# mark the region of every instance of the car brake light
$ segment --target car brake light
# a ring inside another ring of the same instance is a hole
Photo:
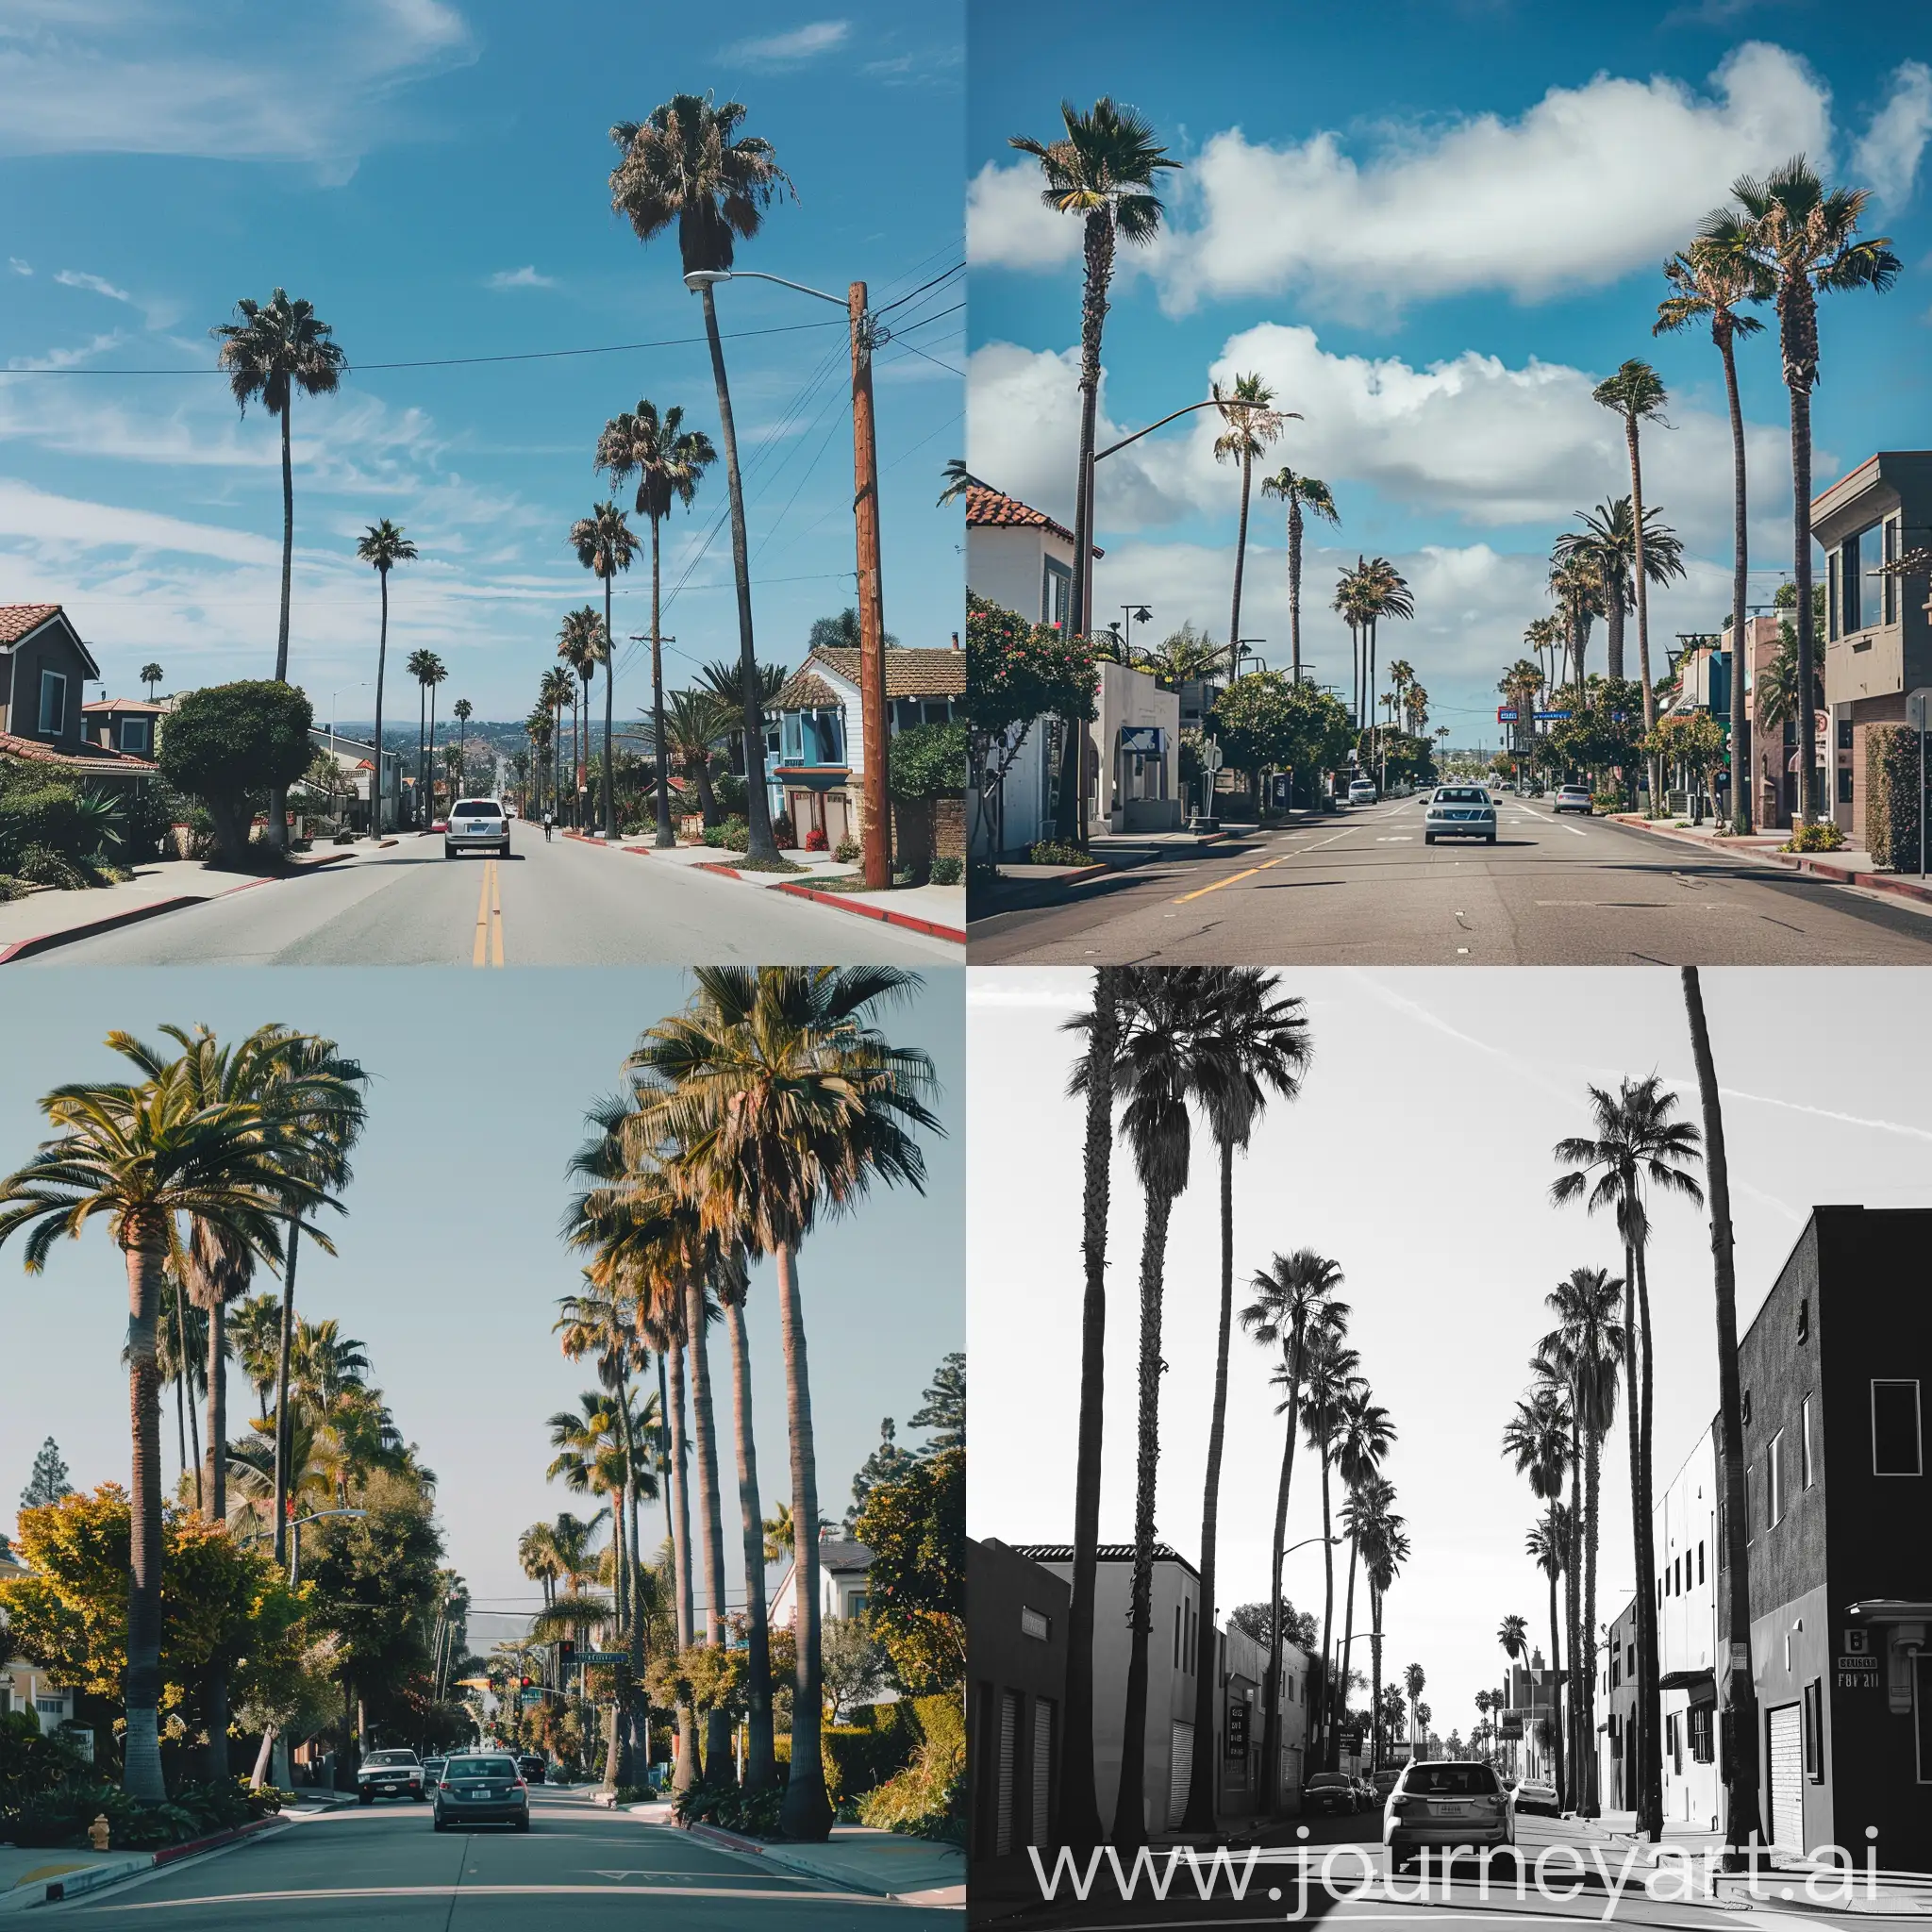
[[[516,1787],[519,1789],[527,1789],[526,1782],[524,1777],[519,1776],[516,1781]]]
[[[439,1789],[445,1790],[451,1789],[448,1779],[439,1780]]]

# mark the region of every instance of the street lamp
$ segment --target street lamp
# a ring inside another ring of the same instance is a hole
[[[868,308],[867,283],[854,280],[844,299],[804,284],[758,271],[691,270],[683,276],[687,288],[704,293],[719,282],[740,279],[764,280],[845,308],[849,319],[855,481],[854,508],[857,554],[857,585],[861,643],[861,739],[866,748],[862,840],[865,879],[868,890],[883,891],[891,884],[891,848],[888,787],[890,742],[885,669],[877,470],[871,360],[874,345],[889,338]]]
[[[306,1524],[331,1518],[364,1518],[371,1512],[355,1508],[339,1508],[290,1519],[289,1526],[291,1535],[291,1590],[299,1585],[299,1529]]]

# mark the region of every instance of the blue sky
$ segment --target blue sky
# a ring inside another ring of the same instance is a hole
[[[1671,391],[1670,428],[1645,438],[1645,495],[1688,542],[1689,580],[1651,604],[1653,637],[1715,626],[1729,606],[1730,464],[1720,362],[1705,331],[1652,340],[1659,265],[1742,172],[1763,172],[1802,148],[1834,179],[1875,191],[1867,232],[1890,233],[1906,270],[1890,294],[1831,296],[1822,308],[1824,382],[1813,397],[1820,486],[1876,447],[1920,447],[1932,432],[1932,242],[1922,156],[1932,116],[1932,74],[1885,18],[1793,0],[1732,0],[1591,12],[1494,0],[1411,0],[1364,16],[1231,1],[1201,11],[1127,5],[1105,37],[1027,11],[1025,60],[998,58],[1020,29],[1012,0],[984,0],[972,10],[968,139],[973,467],[981,476],[1064,517],[1072,508],[1079,280],[1076,222],[1039,207],[1036,166],[1007,147],[1011,134],[1053,135],[1062,96],[1085,106],[1106,92],[1143,112],[1184,170],[1165,177],[1170,233],[1152,249],[1128,252],[1107,326],[1102,413],[1123,434],[1207,393],[1210,379],[1257,368],[1301,414],[1274,456],[1334,488],[1343,524],[1304,565],[1304,648],[1324,681],[1348,683],[1347,633],[1325,609],[1337,567],[1365,550],[1396,558],[1418,592],[1414,625],[1385,627],[1381,658],[1408,657],[1458,742],[1494,715],[1493,681],[1545,603],[1543,559],[1572,512],[1629,489],[1620,427],[1588,394],[1625,357],[1652,359]],[[1157,639],[1187,618],[1227,636],[1237,482],[1207,451],[1214,432],[1197,416],[1100,469],[1096,608],[1145,600]],[[1740,350],[1753,496],[1754,596],[1768,597],[1790,556],[1788,421],[1773,327]],[[1242,625],[1271,663],[1287,661],[1286,542],[1271,503],[1254,528]]]
[[[295,407],[297,547],[291,671],[325,712],[367,717],[375,672],[375,583],[351,553],[359,529],[384,514],[405,525],[424,555],[392,581],[392,646],[436,648],[482,718],[522,717],[553,650],[558,618],[597,588],[563,544],[569,523],[607,491],[590,463],[602,422],[646,394],[718,438],[698,301],[681,287],[675,236],[642,246],[608,207],[609,128],[685,89],[741,99],[797,186],[738,263],[841,293],[863,277],[880,307],[959,263],[963,65],[957,6],[908,12],[873,0],[802,22],[795,8],[752,4],[723,17],[686,8],[548,10],[485,0],[325,0],[290,19],[231,0],[22,0],[0,25],[0,74],[13,106],[0,137],[0,368],[210,370],[209,327],[278,284],[313,300],[355,365],[684,340],[676,346],[571,358],[353,374],[336,397]],[[242,420],[217,375],[0,375],[0,600],[64,602],[121,693],[149,656],[164,662],[170,690],[273,666],[281,528],[275,425],[257,408]],[[726,342],[747,488],[759,655],[796,664],[810,620],[852,601],[851,443],[841,322],[831,308],[750,282],[719,292],[726,330],[786,330]],[[962,446],[958,276],[893,317],[908,329],[875,369],[888,626],[908,643],[944,643],[958,622],[958,512],[935,509],[942,463]],[[737,648],[727,532],[695,555],[725,506],[722,466],[666,530],[667,584],[690,578],[666,613],[669,681]],[[619,638],[648,628],[648,567],[619,580]],[[648,700],[647,664],[620,658],[619,715]]]
[[[578,1266],[555,1235],[586,1106],[616,1088],[622,1061],[641,1029],[684,1002],[687,976],[658,970],[576,974],[564,1007],[553,975],[335,972],[195,972],[160,970],[53,977],[0,1088],[0,1163],[12,1172],[45,1132],[36,1099],[62,1080],[118,1077],[123,1064],[100,1043],[111,1025],[158,1041],[161,1023],[208,1024],[225,1039],[275,1019],[332,1036],[370,1070],[369,1123],[334,1230],[336,1258],[304,1249],[297,1301],[311,1320],[332,1315],[365,1343],[400,1427],[435,1471],[451,1558],[482,1607],[511,1609],[533,1594],[515,1564],[515,1535],[527,1523],[582,1504],[542,1478],[551,1455],[543,1421],[595,1383],[593,1373],[562,1360],[551,1331],[558,1298],[577,1288]],[[934,1056],[947,1139],[925,1138],[928,1191],[880,1191],[849,1216],[824,1224],[801,1251],[823,1512],[838,1522],[884,1414],[906,1423],[941,1357],[963,1345],[963,971],[931,974],[922,994],[882,1017],[890,1035]],[[8,1528],[36,1449],[52,1433],[80,1487],[128,1479],[125,1274],[104,1226],[59,1246],[42,1276],[25,1275],[16,1242],[0,1251],[0,1325],[8,1374],[0,1414],[0,1527]],[[771,1267],[758,1265],[748,1309],[757,1437],[766,1513],[789,1490],[783,1376]],[[231,1415],[253,1412],[246,1381],[230,1374]],[[174,1479],[173,1402],[163,1413],[164,1467]],[[510,1624],[475,1619],[477,1641],[512,1634]],[[742,1567],[727,1551],[728,1591],[737,1600]],[[651,1509],[645,1533],[656,1546],[663,1517]],[[713,1374],[729,1361],[721,1338]]]

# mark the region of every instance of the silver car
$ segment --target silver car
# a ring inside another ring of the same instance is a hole
[[[434,1794],[433,1827],[437,1832],[481,1824],[502,1824],[525,1833],[530,1829],[527,1785],[513,1756],[492,1752],[454,1755],[447,1760]]]
[[[1388,1799],[1384,1812],[1383,1840],[1392,1870],[1399,1870],[1424,1849],[1514,1847],[1515,1841],[1514,1806],[1491,1767],[1475,1761],[1424,1761],[1407,1764]]]
[[[1588,816],[1593,813],[1593,799],[1590,789],[1585,785],[1565,783],[1558,788],[1554,797],[1553,810],[1559,814],[1569,810]]]
[[[444,842],[444,858],[454,858],[459,851],[484,848],[507,858],[510,851],[509,821],[503,803],[491,797],[458,800],[451,808],[446,824]]]
[[[1480,838],[1492,845],[1497,840],[1497,812],[1493,799],[1484,788],[1474,785],[1445,785],[1437,789],[1426,808],[1424,822],[1424,844],[1433,844],[1439,837]]]
[[[424,1770],[413,1750],[392,1749],[370,1752],[362,1758],[357,1773],[358,1801],[366,1807],[380,1798],[422,1800],[425,1796]]]

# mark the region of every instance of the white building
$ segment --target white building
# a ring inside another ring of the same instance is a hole
[[[28,1712],[36,1718],[42,1731],[50,1733],[75,1719],[74,1690],[53,1683],[45,1670],[19,1659],[11,1659],[5,1639],[6,1619],[0,1614],[0,1717],[15,1712]],[[26,1568],[9,1554],[0,1554],[0,1582],[19,1578],[28,1574]]]
[[[1098,665],[1100,675],[1096,718],[1088,727],[1091,750],[1087,762],[1089,826],[1121,833],[1175,829],[1182,822],[1179,773],[1180,694],[1162,688],[1152,675],[1105,660]]]
[[[868,1602],[871,1551],[856,1541],[828,1534],[821,1538],[818,1551],[820,1619],[845,1619],[864,1615]],[[773,1628],[790,1628],[795,1624],[797,1611],[796,1570],[790,1556],[782,1558],[774,1583],[768,1574],[768,1624]]]
[[[1662,1721],[1663,1814],[1667,1822],[1716,1830],[1723,1811],[1721,1766],[1719,1762],[1715,1670],[1719,1657],[1717,1589],[1717,1467],[1713,1426],[1704,1432],[1686,1461],[1654,1503],[1654,1544],[1660,1574],[1656,1586]]]

